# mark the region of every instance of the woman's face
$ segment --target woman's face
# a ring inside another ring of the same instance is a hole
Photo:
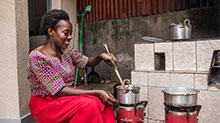
[[[53,30],[51,35],[50,36],[50,37],[55,45],[55,47],[62,49],[62,50],[67,48],[72,38],[72,25],[69,21],[65,20],[62,20],[58,22],[56,29]]]

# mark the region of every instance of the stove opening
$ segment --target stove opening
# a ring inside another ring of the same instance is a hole
[[[210,67],[208,77],[208,85],[210,86],[214,86],[220,89],[220,50],[215,50],[213,53],[213,54]]]
[[[165,53],[163,52],[159,53],[154,53],[154,57],[155,61],[154,62],[155,66],[155,70],[165,70]]]

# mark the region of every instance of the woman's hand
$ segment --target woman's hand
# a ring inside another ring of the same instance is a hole
[[[105,53],[101,53],[101,54],[95,57],[89,57],[89,59],[87,63],[87,66],[95,66],[103,60],[104,61],[111,66],[116,67],[116,64],[117,60],[115,56],[114,55],[110,53],[111,54]]]
[[[105,53],[103,53],[100,55],[103,60],[108,64],[113,67],[116,67],[117,60],[115,56],[114,55],[110,53],[111,54]]]
[[[118,103],[118,102],[113,96],[113,95],[108,92],[101,90],[94,90],[96,94],[97,97],[106,105],[114,105]]]

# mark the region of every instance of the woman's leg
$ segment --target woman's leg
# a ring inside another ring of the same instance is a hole
[[[105,123],[115,123],[115,119],[116,120],[114,116],[114,111],[112,107],[113,106],[107,106],[104,111],[103,114],[103,116]]]
[[[77,109],[77,110],[74,114],[74,115],[70,121],[69,123],[106,123],[103,120],[103,119],[100,109],[99,105],[96,100],[95,100],[91,98],[89,98],[85,96],[78,100],[76,100],[78,104],[77,104],[80,108],[81,109]]]
[[[114,119],[114,115],[112,110],[110,107],[106,108],[105,107],[103,103],[96,97],[87,95],[83,96],[70,96],[55,98],[48,99],[44,99],[37,97],[36,99],[36,97],[30,101],[30,108],[33,116],[37,121],[39,123],[113,123],[115,122],[111,120]]]
[[[114,111],[112,106],[105,106],[101,101],[101,100],[94,96],[86,95],[88,97],[96,101],[98,106],[99,106],[100,111],[102,115],[102,117],[104,121],[104,123],[115,123]]]

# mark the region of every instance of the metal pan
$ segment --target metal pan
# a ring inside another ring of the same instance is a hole
[[[199,91],[191,88],[177,87],[179,88],[167,88],[161,91],[164,93],[164,101],[165,105],[167,105],[177,107],[187,107],[196,106],[197,104],[197,95]]]

